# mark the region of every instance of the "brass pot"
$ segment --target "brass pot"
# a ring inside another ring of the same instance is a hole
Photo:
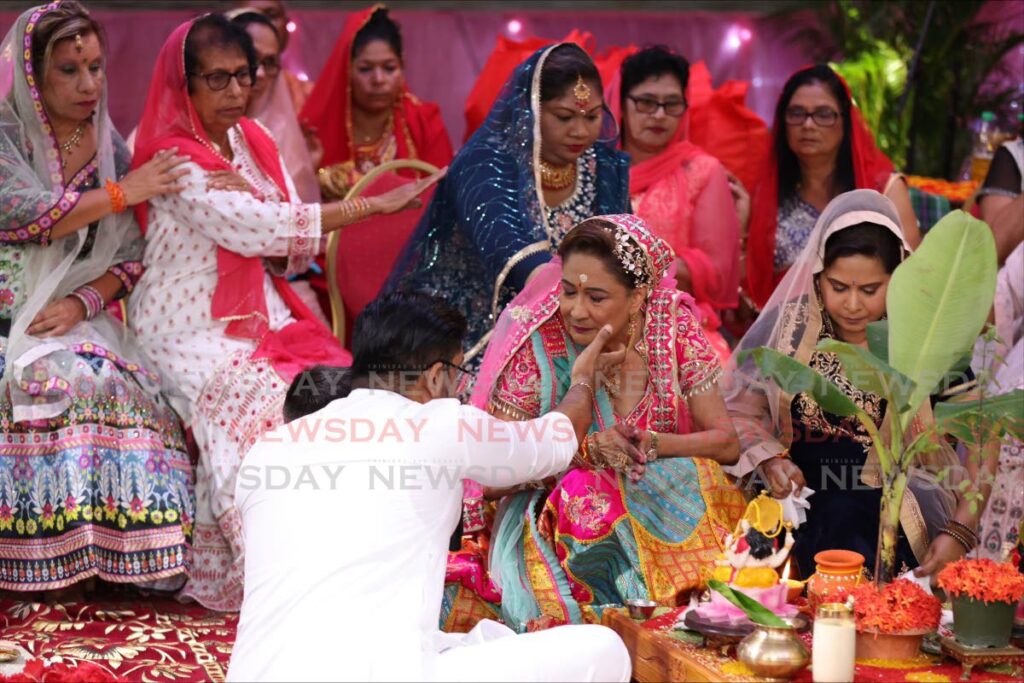
[[[789,680],[809,664],[810,655],[795,629],[759,626],[741,641],[737,648],[737,657],[756,675],[770,679]]]

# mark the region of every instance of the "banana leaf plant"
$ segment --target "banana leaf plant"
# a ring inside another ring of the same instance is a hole
[[[810,393],[823,409],[836,415],[857,418],[871,437],[879,461],[882,485],[878,550],[874,578],[879,585],[894,580],[899,516],[911,466],[917,456],[937,447],[937,440],[949,434],[976,450],[1007,434],[1020,438],[1024,433],[1024,391],[1016,390],[1002,395],[938,405],[934,424],[907,439],[913,420],[929,397],[943,386],[945,377],[963,364],[985,324],[994,299],[997,270],[994,239],[988,226],[960,210],[948,214],[930,231],[918,250],[898,267],[891,278],[886,299],[888,320],[869,326],[868,349],[833,339],[822,340],[817,349],[837,355],[849,380],[861,390],[877,394],[887,400],[890,429],[884,435],[869,416],[832,382],[793,358],[766,347],[746,351],[737,360],[742,364],[752,357],[763,374],[788,394]]]

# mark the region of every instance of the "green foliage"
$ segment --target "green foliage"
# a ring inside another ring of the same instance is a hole
[[[847,82],[854,96],[854,102],[861,111],[880,148],[886,152],[897,168],[905,168],[910,139],[908,134],[911,120],[911,110],[906,107],[902,113],[897,113],[898,102],[906,85],[908,56],[887,43],[877,40],[873,49],[838,63],[830,64]]]
[[[980,90],[983,83],[1011,50],[1024,42],[1024,35],[977,18],[985,0],[961,0],[955,1],[840,0],[820,4],[819,13],[835,44],[823,50],[820,43],[811,46],[818,61],[836,60],[839,71],[848,79],[852,92],[880,146],[905,171],[919,175],[953,178],[971,147],[971,133],[966,124],[987,110],[1012,114],[1006,107],[1017,92],[1012,84],[1004,90],[992,92]],[[902,91],[893,87],[901,72],[891,62],[898,58],[908,66],[921,35],[930,4],[933,11],[904,107],[898,112]]]
[[[784,621],[761,603],[738,589],[734,589],[722,582],[711,578],[708,582],[709,587],[723,595],[728,601],[743,611],[753,623],[776,628],[791,628],[791,625]]]
[[[809,393],[817,403],[830,413],[846,417],[855,416],[859,410],[855,403],[841,390],[831,382],[815,371],[796,360],[773,349],[762,347],[741,352],[737,357],[738,364],[742,365],[751,357],[765,377],[772,379],[788,394]]]
[[[915,386],[907,401],[914,412],[904,414],[902,426],[906,427],[913,418],[917,408],[936,390],[945,376],[973,346],[985,323],[995,295],[997,268],[994,238],[989,227],[963,211],[953,211],[941,219],[931,230],[916,252],[900,265],[893,275],[888,288],[886,307],[889,318],[889,363],[912,381]]]

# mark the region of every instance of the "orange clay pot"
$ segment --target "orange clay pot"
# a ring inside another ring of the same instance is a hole
[[[846,550],[826,550],[815,554],[816,572],[810,578],[807,584],[808,600],[811,610],[816,611],[818,605],[825,603],[844,603],[851,591],[863,581],[864,556],[857,552]]]
[[[920,646],[928,629],[910,632],[897,634],[882,634],[870,631],[858,631],[856,635],[856,659],[861,660],[898,660],[902,661],[915,659],[921,655]]]

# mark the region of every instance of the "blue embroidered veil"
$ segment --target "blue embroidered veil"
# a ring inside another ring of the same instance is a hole
[[[420,222],[393,268],[383,292],[401,289],[424,291],[443,297],[468,318],[467,360],[479,356],[502,309],[523,286],[534,268],[550,260],[558,239],[548,224],[539,182],[540,130],[540,75],[547,56],[563,42],[537,51],[514,71],[492,108],[486,120],[455,157]],[[605,108],[599,140],[592,146],[597,158],[596,195],[591,215],[629,213],[628,156],[615,149],[615,121]]]

